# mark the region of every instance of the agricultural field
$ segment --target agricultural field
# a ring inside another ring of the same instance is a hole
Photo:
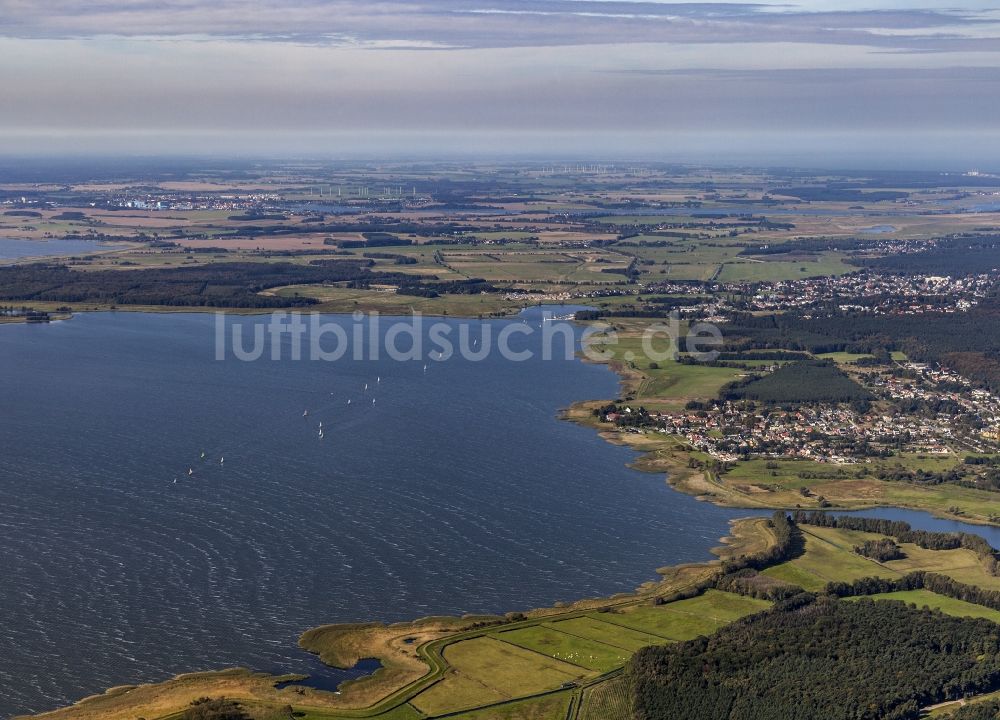
[[[625,678],[617,677],[589,687],[585,690],[582,697],[579,716],[580,720],[633,720],[631,688]]]
[[[614,624],[660,637],[667,641],[683,641],[702,635],[710,634],[723,625],[750,614],[766,609],[771,604],[766,601],[713,590],[709,590],[701,596],[656,607],[642,606],[627,609],[619,613],[604,613],[592,616]]]
[[[642,647],[662,643],[664,638],[651,634],[638,631],[633,631],[602,620],[599,615],[595,616],[590,615],[555,622],[546,626],[563,633],[601,643],[614,648],[618,648],[634,652]]]
[[[413,699],[414,706],[429,714],[452,711],[557,689],[565,683],[578,681],[592,674],[589,670],[497,639],[491,636],[462,641],[448,646],[443,654],[452,669],[452,673]]]
[[[626,662],[631,655],[629,651],[590,639],[571,634],[555,627],[544,625],[510,631],[498,634],[497,638],[509,643],[594,671],[605,672]]]
[[[842,256],[834,254],[826,254],[815,260],[801,260],[792,262],[760,261],[745,260],[740,262],[725,263],[717,279],[722,282],[747,281],[772,281],[789,280],[838,275],[854,271],[856,268],[843,262]]]
[[[499,706],[472,711],[455,716],[455,720],[565,720],[570,703],[571,693],[565,692],[538,698],[513,702]]]

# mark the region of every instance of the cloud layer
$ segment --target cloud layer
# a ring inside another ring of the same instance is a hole
[[[830,9],[815,0],[806,5],[751,3],[692,3],[571,0],[430,0],[423,2],[359,2],[355,0],[297,0],[269,5],[241,0],[198,3],[187,0],[129,0],[112,4],[95,4],[69,0],[38,3],[27,0],[0,1],[0,35],[23,38],[69,38],[99,36],[203,36],[370,47],[418,47],[485,48],[637,43],[819,42],[829,44],[864,44],[877,47],[915,50],[998,49],[1000,15],[974,2],[963,9],[908,8],[877,0],[870,7],[845,10]]]
[[[829,154],[833,135],[868,147],[877,137],[936,137],[941,158],[996,149],[993,133],[1000,106],[1000,13],[977,0],[966,0],[961,8],[892,0],[809,1],[803,4],[634,2],[601,0],[429,0],[422,2],[374,2],[303,0],[271,5],[247,1],[139,0],[99,4],[56,0],[42,4],[20,0],[0,0],[0,151],[78,147],[134,150],[134,138],[154,138],[166,150],[237,149],[275,151],[317,143],[326,151],[337,151],[344,133],[364,133],[390,147],[403,147],[415,137],[447,137],[476,149],[490,147],[490,137],[518,135],[540,146],[595,154],[599,148],[664,151],[698,137],[737,151],[776,134]]]

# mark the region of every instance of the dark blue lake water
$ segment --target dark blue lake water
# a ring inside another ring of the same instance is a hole
[[[110,249],[114,246],[104,245],[94,241],[53,239],[42,241],[27,240],[10,238],[0,238],[0,260],[31,257],[61,256],[89,254]]]
[[[665,564],[707,559],[730,519],[749,513],[705,504],[670,490],[661,477],[627,469],[634,453],[608,444],[591,431],[558,419],[558,410],[579,399],[615,397],[618,381],[606,368],[572,360],[511,362],[501,359],[428,361],[350,360],[215,361],[213,316],[104,313],[43,326],[0,326],[0,716],[51,708],[113,685],[163,679],[182,671],[244,665],[265,671],[309,673],[325,688],[357,673],[331,670],[295,647],[304,629],[327,622],[409,619],[435,613],[502,612],[632,589]],[[913,511],[882,509],[864,514],[905,520],[922,529],[978,531],[1000,547],[1000,530],[941,520]],[[523,321],[469,322],[473,337],[485,326],[495,332]],[[235,318],[249,338],[262,318]],[[326,317],[351,331],[351,317]],[[538,309],[524,315],[537,330]],[[522,344],[537,350],[538,336]]]
[[[660,476],[629,470],[632,451],[607,444],[589,430],[558,419],[559,410],[577,400],[615,397],[618,380],[608,369],[574,360],[510,362],[495,356],[481,362],[453,359],[441,362],[354,361],[215,361],[213,315],[104,313],[43,326],[8,325],[0,332],[0,715],[47,709],[116,684],[160,680],[182,671],[244,665],[260,670],[317,672],[317,663],[295,647],[304,629],[323,623],[370,620],[398,621],[437,613],[501,612],[630,590],[666,564],[707,559],[730,519],[748,514],[703,503],[670,490]],[[236,318],[249,337],[261,318]],[[519,319],[469,324],[500,330]],[[350,675],[330,670],[326,683]]]

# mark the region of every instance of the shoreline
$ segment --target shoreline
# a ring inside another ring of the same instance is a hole
[[[372,674],[341,682],[336,693],[293,684],[278,690],[276,685],[305,678],[299,674],[272,675],[240,667],[182,673],[163,681],[136,685],[119,685],[83,698],[70,705],[34,714],[13,716],[12,720],[44,718],[51,720],[134,720],[138,712],[153,720],[179,717],[180,709],[199,697],[222,694],[247,703],[293,703],[311,711],[337,713],[336,717],[371,717],[398,707],[442,678],[449,667],[442,653],[448,645],[482,636],[487,631],[502,625],[505,631],[576,617],[597,610],[617,609],[682,595],[718,575],[723,561],[771,547],[776,540],[765,517],[751,516],[731,520],[729,533],[718,539],[719,544],[709,550],[716,559],[657,568],[658,579],[644,582],[633,591],[499,615],[431,616],[401,623],[354,623],[319,626],[305,631],[299,638],[299,647],[334,668],[347,669],[364,659],[377,659],[382,665]],[[407,669],[399,650],[404,649]]]
[[[559,412],[559,418],[594,430],[602,441],[629,447],[640,454],[628,466],[649,473],[664,473],[667,484],[674,490],[722,507],[748,510],[748,516],[730,521],[730,533],[718,539],[719,545],[709,549],[718,559],[657,568],[658,579],[644,582],[633,591],[602,598],[584,598],[572,602],[503,615],[432,616],[401,623],[357,623],[326,625],[305,630],[299,638],[299,647],[335,669],[351,669],[362,659],[376,659],[382,664],[374,673],[340,683],[336,694],[303,686],[289,686],[277,691],[275,684],[304,678],[298,674],[272,675],[240,667],[183,673],[165,681],[139,685],[121,685],[84,698],[71,705],[38,714],[17,716],[15,720],[38,717],[54,720],[85,720],[120,717],[108,713],[107,706],[129,695],[140,699],[178,693],[200,697],[227,688],[238,696],[261,700],[311,703],[307,707],[360,717],[375,715],[402,704],[441,678],[447,667],[442,651],[447,645],[475,636],[483,629],[500,625],[514,629],[543,619],[568,618],[585,611],[636,604],[689,588],[717,571],[723,559],[750,553],[773,540],[765,529],[766,519],[753,513],[798,509],[754,503],[723,484],[712,481],[709,472],[685,464],[688,454],[677,442],[665,454],[664,437],[618,431],[595,423],[590,410],[608,401],[589,400],[577,402]],[[627,388],[629,369],[612,362],[598,362],[617,374],[622,389]],[[907,506],[870,503],[858,506],[829,508],[835,511]],[[910,506],[935,516],[955,520],[925,507]],[[190,312],[192,308],[166,308],[161,312]],[[243,312],[238,314],[262,314],[268,310]],[[962,522],[974,523],[972,518],[961,518]],[[150,311],[140,307],[131,311]],[[202,312],[219,310],[202,308]]]
[[[56,309],[48,306],[65,307],[69,308],[68,312],[59,313],[58,321],[72,320],[77,314],[123,312],[161,314],[200,314],[223,313],[227,315],[248,316],[268,315],[277,312],[319,313],[325,315],[338,315],[351,316],[358,309],[322,309],[322,303],[317,305],[262,308],[238,308],[209,306],[129,305],[101,305],[89,304],[85,307],[74,307],[72,302],[33,301],[5,301],[11,303],[23,303],[23,307],[31,308],[50,313],[55,321]],[[427,317],[475,320],[506,319],[515,317],[523,311],[534,307],[576,305],[576,303],[558,303],[541,302],[512,307],[510,312],[489,316],[444,312],[440,313],[420,312],[420,316]],[[0,318],[0,326],[7,324],[26,324],[26,318],[19,316],[7,318]],[[414,314],[388,313],[368,310],[366,314],[377,314],[382,317],[413,317]]]
[[[839,498],[837,503],[825,508],[807,507],[793,504],[758,502],[753,498],[718,480],[711,471],[690,467],[686,462],[691,458],[690,451],[683,448],[684,442],[673,435],[648,434],[644,432],[632,433],[619,430],[612,426],[605,427],[593,420],[592,409],[608,404],[607,400],[578,401],[561,411],[560,418],[592,430],[603,440],[610,444],[628,447],[639,454],[628,466],[643,472],[664,474],[667,485],[677,491],[720,507],[752,511],[801,510],[858,511],[895,508],[923,512],[939,519],[989,527],[1000,527],[1000,523],[979,517],[953,514],[928,505],[918,503],[869,501],[862,498]],[[640,381],[644,377],[641,372],[624,366],[620,362],[592,360],[581,356],[581,361],[606,366],[618,375],[621,398],[629,393],[631,381]]]

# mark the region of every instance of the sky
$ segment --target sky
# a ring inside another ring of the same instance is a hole
[[[1000,4],[978,0],[821,0],[708,3],[646,2],[627,0],[292,0],[267,4],[248,0],[125,0],[121,2],[0,0],[0,153],[198,154],[376,156],[513,156],[660,159],[699,162],[1000,169]]]

